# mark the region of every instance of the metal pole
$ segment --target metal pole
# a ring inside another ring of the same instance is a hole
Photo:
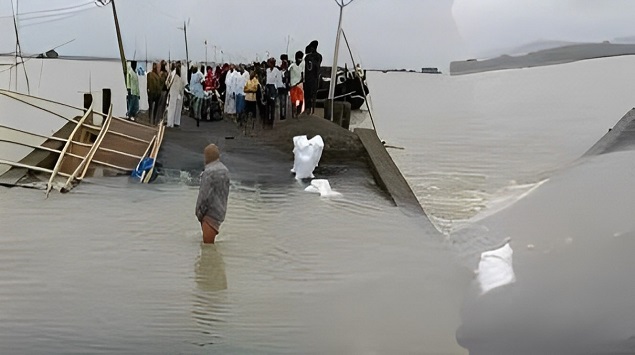
[[[124,82],[126,87],[126,89],[128,84],[127,79],[127,69],[125,56],[120,29],[114,0],[111,1],[111,2],[115,24],[117,37],[118,39],[118,44],[119,48],[122,67],[124,78]]]
[[[205,40],[205,64],[207,67],[208,63],[208,55],[207,40]]]
[[[343,4],[338,4],[340,7],[340,12],[337,32],[334,53],[334,57],[331,72],[331,78],[329,90],[329,96],[328,96],[330,103],[330,120],[333,120],[334,93],[335,89],[335,84],[337,71],[338,55],[340,40],[341,27],[342,23],[343,11],[345,5]]]
[[[188,49],[187,34],[187,30],[186,23],[184,20],[184,28],[183,26],[184,32],[185,41],[186,55],[186,60],[187,66],[189,69],[189,54]]]

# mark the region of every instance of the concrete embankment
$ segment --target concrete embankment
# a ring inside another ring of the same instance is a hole
[[[625,114],[616,125],[612,128],[597,142],[582,156],[590,156],[625,150],[630,150],[635,149],[635,107]]]
[[[469,74],[490,71],[534,67],[559,64],[572,62],[589,59],[627,55],[635,55],[635,45],[629,44],[595,43],[589,43],[587,44],[578,44],[543,50],[534,52],[519,56],[513,56],[505,55],[495,58],[483,60],[477,60],[473,59],[464,61],[455,61],[450,63],[450,75],[456,75]]]
[[[158,159],[165,169],[172,169],[196,173],[202,169],[202,150],[207,144],[214,143],[221,148],[223,161],[230,167],[233,177],[242,181],[261,178],[265,176],[268,181],[284,181],[289,179],[289,169],[293,163],[293,136],[306,135],[310,138],[316,135],[321,135],[325,143],[320,168],[336,165],[364,166],[372,173],[378,186],[387,192],[396,205],[414,214],[426,216],[413,192],[374,131],[369,129],[356,129],[352,132],[318,116],[303,116],[298,119],[290,118],[284,121],[276,121],[274,129],[267,130],[257,127],[252,134],[246,135],[231,121],[202,122],[198,128],[194,119],[184,116],[180,128],[167,129],[164,140]]]

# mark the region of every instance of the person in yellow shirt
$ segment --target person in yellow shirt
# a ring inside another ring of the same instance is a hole
[[[249,115],[252,115],[253,118],[255,118],[257,113],[256,93],[260,84],[257,78],[255,70],[250,72],[250,79],[246,84],[244,88],[246,105],[245,113],[249,119]]]

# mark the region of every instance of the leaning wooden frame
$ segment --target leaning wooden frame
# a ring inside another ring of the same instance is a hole
[[[108,114],[94,111],[92,107],[85,109],[37,97],[0,89],[0,100],[10,101],[20,105],[16,115],[11,115],[7,109],[0,112],[0,185],[32,187],[45,189],[47,196],[52,189],[56,188],[63,192],[69,191],[86,177],[130,174],[137,166],[141,160],[149,154],[155,161],[161,144],[164,130],[162,121],[158,126],[148,126],[113,116],[111,104]],[[98,115],[103,119],[99,122],[95,119]],[[141,181],[145,183],[149,182],[149,178]]]

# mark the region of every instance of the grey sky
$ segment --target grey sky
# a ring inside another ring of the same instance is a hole
[[[635,10],[635,1],[621,0],[355,0],[344,12],[344,28],[356,54],[364,66],[376,68],[419,68],[425,66],[447,67],[451,60],[487,56],[534,41],[545,40],[580,41],[599,41],[635,35],[631,17]],[[208,61],[214,60],[214,44],[217,49],[217,60],[243,61],[263,58],[267,53],[277,57],[286,50],[287,36],[291,36],[289,51],[303,50],[310,40],[317,39],[326,65],[331,62],[339,9],[332,0],[234,0],[230,1],[188,0],[116,0],[128,58],[145,59],[147,42],[148,58],[185,58],[183,32],[178,29],[189,18],[188,31],[190,58],[199,61],[205,58],[204,40],[208,39]],[[20,34],[24,52],[41,52],[70,40],[75,40],[57,50],[63,55],[114,56],[118,54],[111,9],[92,6],[90,0],[19,0]],[[0,0],[0,52],[12,52],[15,48],[11,15],[11,0]],[[62,8],[70,9],[54,12],[37,12]],[[347,52],[340,52],[343,59]]]

